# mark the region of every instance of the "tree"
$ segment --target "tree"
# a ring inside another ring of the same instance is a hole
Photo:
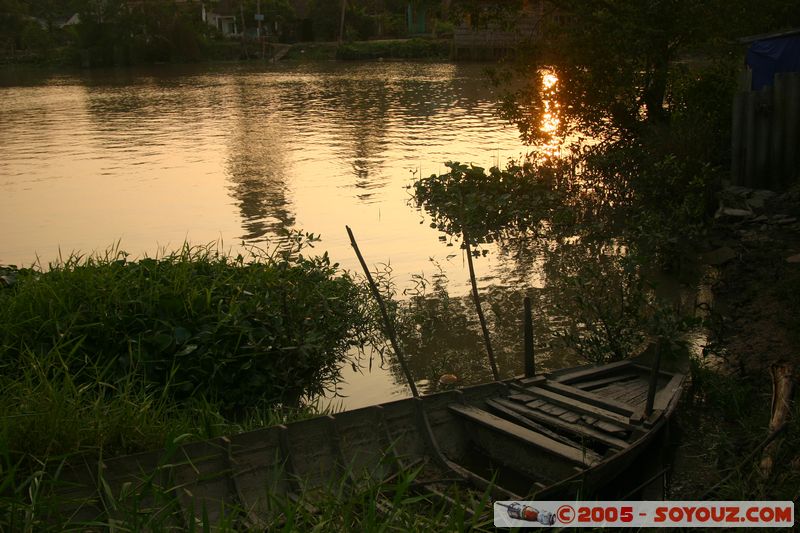
[[[710,49],[718,55],[720,44],[730,50],[736,38],[747,34],[774,31],[784,25],[800,23],[800,15],[788,0],[760,3],[737,0],[562,0],[551,5],[541,25],[541,38],[524,57],[523,74],[535,78],[535,71],[543,67],[554,67],[558,72],[562,134],[580,132],[607,138],[625,138],[639,135],[650,126],[658,127],[668,122],[670,115],[669,95],[671,75],[678,60],[685,59],[688,54],[701,59],[708,59]],[[531,141],[536,141],[537,130],[525,121],[540,119],[529,112],[539,108],[547,95],[541,94],[541,83],[534,83],[525,90],[517,92],[506,108],[510,118],[520,123]]]

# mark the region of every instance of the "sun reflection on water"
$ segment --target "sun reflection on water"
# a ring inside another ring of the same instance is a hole
[[[553,71],[544,71],[541,78],[543,111],[539,128],[542,133],[543,141],[541,149],[545,156],[551,158],[557,158],[561,156],[561,141],[558,135],[560,123],[559,109],[560,105],[557,99],[558,87],[558,77]]]

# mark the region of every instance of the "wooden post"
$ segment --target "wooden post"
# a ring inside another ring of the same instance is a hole
[[[418,397],[419,393],[417,389],[409,368],[397,341],[395,331],[382,298],[360,251],[352,231],[347,225],[346,229],[355,252],[369,283],[371,291],[378,304],[385,328],[385,332],[389,339],[414,397]]]
[[[769,179],[765,184],[765,188],[773,190],[780,190],[785,174],[783,154],[785,147],[785,138],[784,134],[786,113],[785,109],[786,103],[785,93],[786,79],[783,74],[776,74],[774,79],[772,103],[771,143],[770,152],[771,170]]]
[[[341,9],[340,25],[339,32],[339,39],[338,41],[341,46],[344,36],[345,21],[346,5],[346,0],[342,0]]]
[[[785,95],[786,99],[785,116],[784,142],[785,144],[783,152],[784,158],[783,164],[785,180],[783,182],[783,186],[790,186],[793,179],[797,178],[800,171],[800,155],[797,154],[800,149],[800,73],[792,73],[786,75],[786,88]]]
[[[737,185],[742,185],[744,181],[744,135],[746,119],[746,93],[740,92],[735,95],[733,104],[732,121],[731,172],[733,183]]]
[[[529,297],[524,297],[524,359],[525,377],[529,378],[535,376],[535,361],[532,316],[531,309],[531,302]]]
[[[771,137],[771,121],[774,117],[772,111],[772,86],[761,88],[763,89],[757,93],[756,98],[757,105],[756,112],[756,151],[755,158],[756,172],[754,177],[755,181],[750,185],[754,188],[769,188],[764,182],[768,182],[771,171],[770,153]]]
[[[749,187],[753,186],[754,177],[756,173],[755,154],[757,143],[756,135],[757,93],[750,90],[745,96],[745,146],[744,169],[742,185]]]
[[[472,258],[471,250],[466,229],[462,229],[462,234],[464,241],[467,257],[471,283],[472,287],[472,293],[474,302],[483,334],[485,345],[491,368],[493,377],[495,381],[499,381],[499,373],[497,368],[486,322],[481,306]]]
[[[660,338],[656,340],[655,353],[655,357],[652,366],[644,414],[645,418],[649,417],[652,414],[654,401],[658,382],[658,377],[660,369],[661,351],[661,340]]]
[[[249,54],[246,42],[246,26],[243,5],[240,1],[240,14],[242,25],[241,40],[246,59],[249,59]]]

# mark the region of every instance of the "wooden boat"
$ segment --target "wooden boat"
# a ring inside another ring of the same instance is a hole
[[[171,499],[185,519],[202,516],[212,525],[235,509],[245,527],[264,527],[269,521],[274,497],[296,499],[345,479],[352,484],[389,479],[406,469],[418,468],[417,485],[442,496],[442,479],[469,484],[480,490],[489,489],[495,499],[551,499],[577,493],[591,496],[621,473],[655,439],[676,407],[685,377],[681,373],[653,372],[638,359],[603,365],[568,369],[530,378],[520,378],[438,393],[210,440],[180,445],[169,451],[153,452],[71,466],[62,472],[63,488],[61,499],[73,502],[63,510],[80,520],[91,520],[133,493],[149,506],[160,505],[144,488],[161,487],[160,495]],[[652,412],[645,414],[649,382],[657,376]]]

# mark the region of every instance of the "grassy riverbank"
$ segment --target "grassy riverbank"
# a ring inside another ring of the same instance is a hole
[[[366,294],[358,283],[329,262],[327,256],[308,258],[299,253],[307,236],[294,235],[288,245],[267,251],[254,249],[247,257],[226,255],[213,246],[190,247],[159,257],[130,261],[125,253],[115,250],[93,257],[71,256],[43,268],[3,267],[0,271],[0,530],[40,530],[45,526],[61,529],[45,496],[52,491],[59,465],[80,454],[108,457],[173,446],[175,442],[230,434],[310,415],[317,411],[299,407],[299,398],[320,395],[337,377],[353,348],[362,346],[370,329]]]

